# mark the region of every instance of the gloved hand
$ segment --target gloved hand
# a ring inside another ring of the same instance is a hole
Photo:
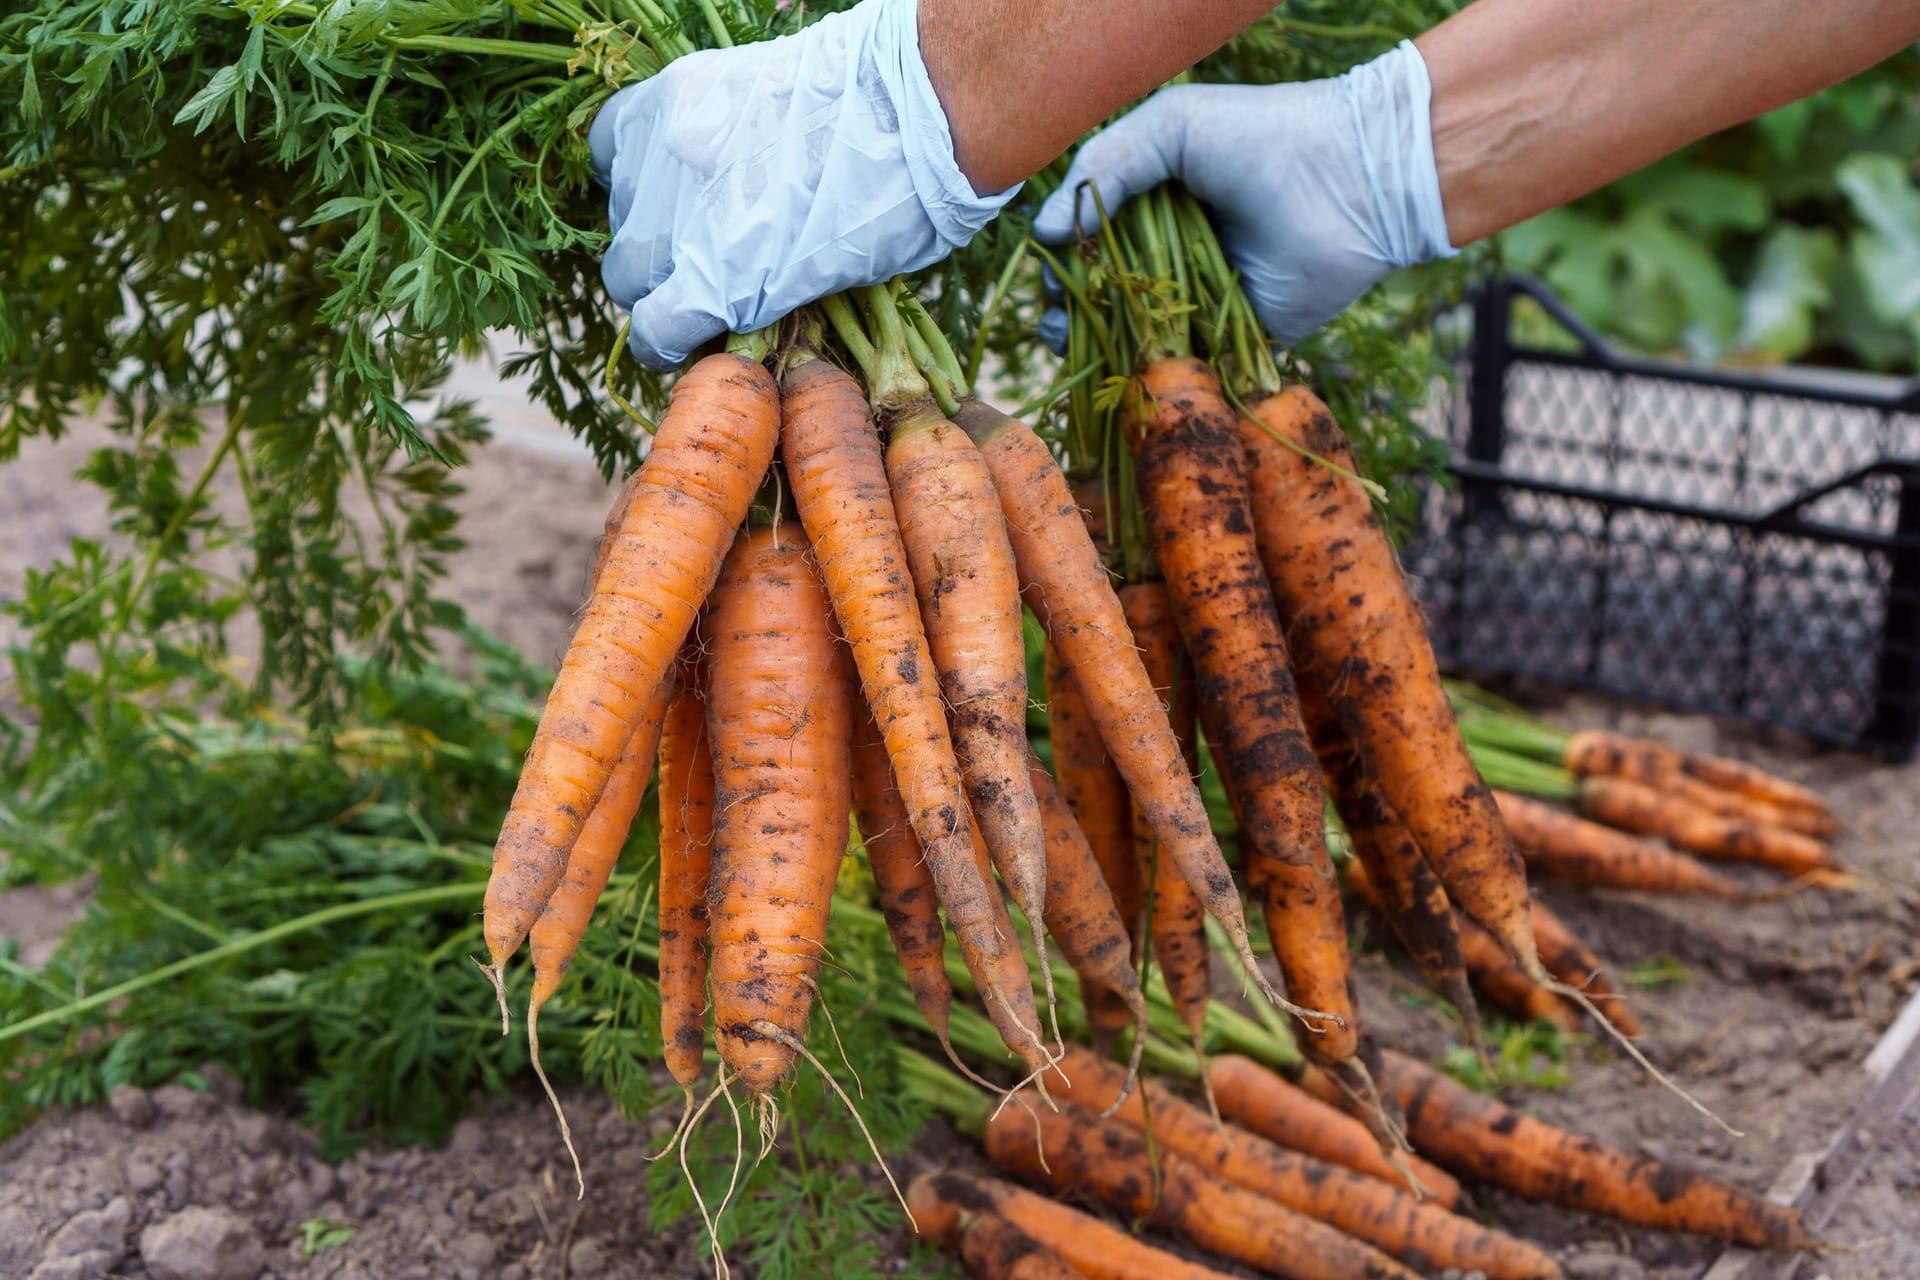
[[[657,370],[675,368],[696,346],[724,332],[757,329],[822,296],[930,265],[964,243],[1019,189],[978,197],[956,163],[949,127],[919,51],[916,0],[869,0],[781,39],[691,55],[612,97],[591,125],[589,140],[597,175],[610,189],[611,244],[602,264],[603,280],[615,303],[632,310],[631,346],[637,358]]]
[[[1081,147],[1060,189],[1043,205],[1032,231],[1043,244],[1073,240],[1075,188],[1090,179],[1110,216],[1126,200],[1170,179],[1180,181],[1206,208],[1268,334],[1282,343],[1296,342],[1333,317],[1394,268],[1452,255],[1435,164],[1429,112],[1431,87],[1424,61],[1410,42],[1335,79],[1267,86],[1187,85],[1165,88]],[[1065,342],[1065,314],[1051,311],[1042,320],[1041,336],[1058,351]],[[1080,200],[1081,231],[1097,231],[1098,212],[1089,196]]]

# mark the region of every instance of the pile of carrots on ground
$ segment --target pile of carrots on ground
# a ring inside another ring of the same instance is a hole
[[[1544,1127],[1370,1044],[1355,1005],[1342,889],[1384,915],[1424,974],[1477,1027],[1469,982],[1523,992],[1527,1013],[1561,1020],[1598,1007],[1633,1034],[1591,954],[1530,897],[1524,862],[1587,884],[1746,895],[1688,858],[1489,787],[1475,758],[1488,752],[1533,791],[1578,798],[1587,815],[1708,854],[1705,813],[1751,855],[1833,833],[1818,799],[1740,767],[1595,735],[1554,742],[1548,730],[1483,708],[1457,717],[1412,598],[1341,430],[1312,391],[1281,376],[1192,202],[1166,191],[1132,205],[1126,237],[1108,230],[1105,304],[1090,272],[1065,270],[1076,304],[1068,372],[1122,368],[1062,446],[976,398],[938,326],[897,283],[835,297],[690,365],[607,526],[590,600],[552,690],[495,853],[484,927],[505,1020],[504,966],[525,941],[534,959],[529,1031],[560,983],[652,779],[660,805],[659,963],[664,1057],[694,1110],[711,1032],[723,1088],[742,1085],[771,1136],[775,1092],[802,1056],[851,813],[912,998],[901,1020],[929,1030],[955,1069],[909,1054],[909,1069],[1018,1178],[1092,1197],[1221,1255],[1288,1276],[1397,1276],[1443,1265],[1519,1277],[1558,1273],[1539,1251],[1453,1214],[1458,1175],[1627,1219],[1777,1247],[1805,1242],[1787,1211]],[[982,1275],[1205,1275],[1014,1185],[956,1174],[923,1177],[909,1195],[919,1229],[950,1240]],[[1203,1107],[1136,1076],[1170,1030],[1200,1045],[1217,958],[1292,1019],[1304,1085],[1237,1057],[1190,1063]],[[1197,783],[1205,751],[1238,827],[1236,881]],[[1262,975],[1240,902],[1243,886],[1258,905],[1287,998]],[[1045,689],[1028,687],[1022,606],[1046,633]],[[1008,1050],[1021,1066],[1000,1107],[979,1086]],[[1050,768],[1027,742],[1026,709],[1048,706]]]

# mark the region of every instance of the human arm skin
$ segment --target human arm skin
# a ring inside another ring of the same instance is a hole
[[[1037,172],[1103,119],[1202,59],[1274,7],[1270,0],[921,0],[918,16],[922,55],[951,127],[960,168],[979,193],[999,191]]]
[[[1676,0],[1479,0],[1416,40],[1432,81],[1431,116],[1435,157],[1451,243],[1465,244],[1570,201],[1699,139],[1840,82],[1920,39],[1920,2],[1913,0]]]

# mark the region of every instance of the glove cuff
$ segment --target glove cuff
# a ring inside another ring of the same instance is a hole
[[[916,192],[941,240],[951,249],[964,245],[1022,188],[1019,182],[999,193],[978,196],[957,163],[951,129],[922,57],[918,24],[918,0],[872,0],[883,8],[874,36],[873,58],[898,118],[903,154]]]
[[[1381,254],[1397,268],[1450,257],[1459,252],[1450,243],[1435,157],[1430,113],[1432,85],[1424,60],[1412,41],[1404,41],[1392,51],[1345,74],[1342,79],[1355,133],[1362,149],[1363,166],[1370,182]]]

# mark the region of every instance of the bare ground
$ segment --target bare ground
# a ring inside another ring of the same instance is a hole
[[[577,1204],[542,1101],[531,1093],[483,1101],[442,1149],[368,1151],[335,1167],[320,1161],[309,1137],[282,1117],[247,1110],[217,1075],[204,1093],[179,1086],[117,1097],[112,1108],[50,1115],[0,1150],[0,1277],[274,1276],[358,1279],[702,1276],[708,1272],[685,1229],[654,1235],[645,1224],[647,1128],[621,1121],[599,1097],[575,1094],[568,1105],[594,1187]],[[1752,1190],[1764,1190],[1794,1153],[1819,1150],[1867,1091],[1859,1064],[1913,987],[1920,960],[1910,903],[1920,889],[1920,773],[1698,718],[1648,717],[1616,705],[1582,698],[1547,708],[1559,723],[1645,729],[1680,745],[1722,748],[1818,786],[1852,822],[1840,853],[1867,876],[1866,891],[1846,896],[1811,894],[1748,909],[1544,887],[1545,897],[1617,969],[1671,958],[1685,980],[1635,994],[1651,1054],[1746,1137],[1727,1138],[1604,1048],[1575,1051],[1572,1088],[1510,1097],[1547,1118],[1625,1148],[1685,1162]],[[466,552],[452,561],[452,593],[488,627],[537,656],[554,659],[570,628],[610,490],[565,444],[523,425],[480,453],[467,477]],[[1920,1276],[1920,1136],[1910,1124],[1873,1136],[1883,1154],[1828,1230],[1853,1250],[1802,1263],[1797,1275],[1845,1280]],[[56,556],[72,535],[101,536],[106,522],[91,492],[67,479],[90,445],[84,434],[58,446],[36,445],[0,471],[0,599],[14,593],[23,570]],[[1555,1248],[1573,1276],[1677,1280],[1699,1274],[1717,1253],[1708,1243],[1626,1228],[1484,1192],[1479,1207],[1501,1225]],[[1361,958],[1362,1007],[1386,1041],[1417,1052],[1438,1052],[1451,1039],[1447,1021],[1385,954],[1371,949]],[[71,889],[0,894],[0,932],[42,955],[83,893]],[[967,1159],[964,1141],[933,1125],[913,1163]],[[302,1225],[318,1219],[353,1231],[304,1259]]]

